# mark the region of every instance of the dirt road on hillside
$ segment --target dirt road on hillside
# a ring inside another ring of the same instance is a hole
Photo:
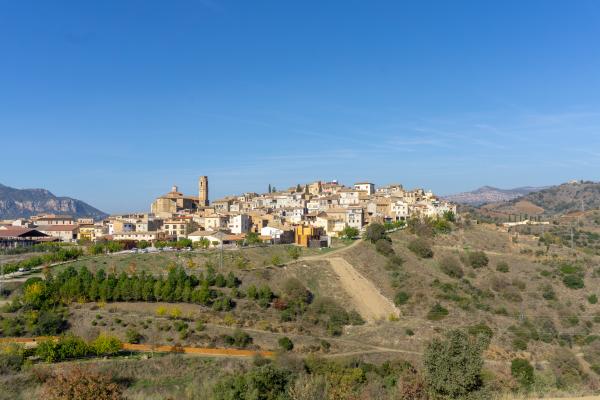
[[[399,311],[390,300],[383,296],[373,283],[360,274],[353,266],[344,259],[339,257],[327,258],[333,270],[339,277],[341,283],[345,290],[352,299],[355,307],[359,314],[368,322],[372,322],[382,319],[386,319],[392,314],[398,316]]]

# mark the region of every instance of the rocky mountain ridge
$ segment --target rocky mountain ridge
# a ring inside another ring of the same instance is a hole
[[[95,219],[102,219],[109,215],[82,201],[68,197],[57,196],[45,189],[17,189],[0,184],[0,219],[24,218],[41,213],[68,214],[74,217],[92,217]]]

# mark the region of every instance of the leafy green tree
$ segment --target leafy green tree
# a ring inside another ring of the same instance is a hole
[[[354,227],[348,226],[347,226],[342,230],[341,235],[342,237],[348,239],[352,239],[358,237],[360,233],[358,229]]]
[[[453,330],[448,333],[445,339],[434,338],[426,348],[423,361],[432,399],[445,399],[450,400],[471,398],[472,395],[483,390],[482,369],[484,363],[482,354],[489,344],[489,338],[482,335],[475,338],[470,337],[467,333],[461,330]]]
[[[248,232],[246,235],[246,243],[249,245],[258,244],[262,243],[262,242],[258,233],[254,232]]]
[[[375,244],[378,240],[386,238],[386,232],[385,228],[382,224],[378,223],[372,223],[367,226],[365,233],[365,239]]]
[[[115,337],[105,334],[100,334],[91,344],[92,349],[96,355],[108,355],[116,353],[120,351],[122,347],[122,343]]]

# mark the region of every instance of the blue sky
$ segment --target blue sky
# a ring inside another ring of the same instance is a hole
[[[196,193],[198,175],[208,174],[212,198],[243,191],[265,191],[269,183],[281,188],[316,179],[337,179],[345,183],[368,179],[378,184],[395,182],[428,188],[442,194],[472,189],[485,184],[506,187],[553,184],[575,178],[597,180],[600,163],[600,2],[596,1],[231,1],[227,0],[153,1],[5,1],[0,1],[0,183],[16,187],[44,187],[59,195],[78,197],[108,212],[147,210],[152,199],[177,183],[184,192]]]

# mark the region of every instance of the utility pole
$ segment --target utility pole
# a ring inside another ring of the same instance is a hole
[[[571,244],[571,248],[573,251],[574,245],[574,237],[573,228],[572,224],[570,228]]]

